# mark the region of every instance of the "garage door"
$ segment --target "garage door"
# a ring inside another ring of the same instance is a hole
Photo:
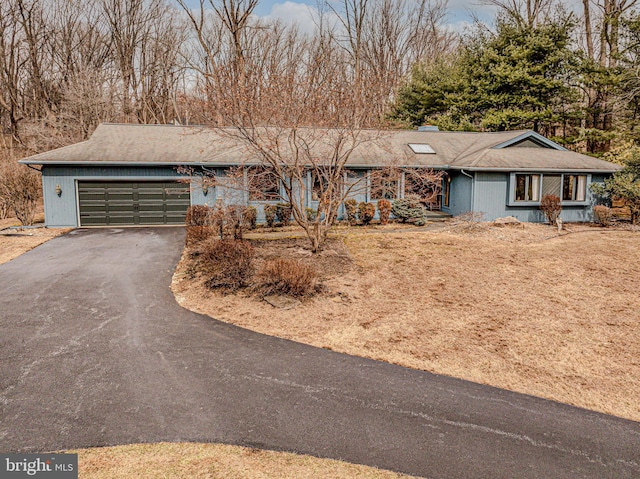
[[[189,185],[175,182],[79,182],[78,187],[80,218],[80,226],[184,224],[185,215],[190,202]]]

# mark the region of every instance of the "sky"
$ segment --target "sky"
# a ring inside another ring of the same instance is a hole
[[[298,22],[303,31],[313,31],[312,13],[316,10],[317,0],[260,0],[254,12],[257,16],[283,20],[287,22]],[[494,7],[483,5],[477,0],[449,0],[447,23],[453,30],[462,31],[465,25],[469,25],[473,20],[473,14],[477,15],[479,19],[490,24],[495,14]],[[197,8],[199,4],[199,0],[186,0],[187,5]]]
[[[256,15],[261,17],[278,18],[289,22],[298,21],[304,29],[307,24],[311,28],[312,23],[309,9],[315,9],[316,0],[261,0],[255,11]],[[457,31],[462,31],[465,25],[469,25],[473,20],[473,14],[477,15],[479,19],[490,24],[495,14],[494,7],[483,5],[478,2],[461,0],[449,0],[448,5],[449,14],[446,23],[453,29]]]
[[[310,32],[314,29],[313,14],[316,10],[317,0],[260,0],[254,12],[257,16],[272,19],[279,19],[291,23],[297,22],[300,26],[301,30]],[[451,30],[462,33],[466,27],[472,24],[474,17],[491,26],[496,13],[495,7],[483,4],[481,0],[448,0],[448,15],[445,22]],[[581,0],[563,0],[562,4],[573,9],[579,16],[581,13]],[[187,4],[191,4],[194,8],[199,4],[198,0],[186,0]],[[337,4],[341,0],[335,0]]]

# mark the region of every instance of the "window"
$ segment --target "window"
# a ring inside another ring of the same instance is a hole
[[[512,180],[514,183],[514,195],[511,200],[515,205],[519,202],[539,202],[542,197],[548,195],[558,196],[563,202],[585,202],[587,198],[587,189],[588,175],[558,174],[512,174]]]
[[[436,153],[430,145],[426,144],[409,144],[408,146],[411,148],[414,153],[419,154],[434,154]]]
[[[563,180],[563,190],[562,201],[576,201],[580,202],[585,201],[586,195],[586,189],[587,177],[584,175],[573,175],[565,174]]]
[[[247,169],[247,177],[249,188],[249,201],[279,201],[281,198],[279,181],[272,169],[261,167],[252,167]]]
[[[559,197],[561,196],[562,175],[552,175],[544,174],[542,182],[542,192],[541,197],[544,197],[546,195],[553,195]]]
[[[319,201],[320,197],[328,191],[329,184],[327,176],[328,172],[318,169],[311,172],[312,181],[311,198],[312,201]]]
[[[377,200],[383,199],[392,200],[398,197],[398,183],[399,178],[398,173],[379,170],[372,170],[370,173],[370,200]]]
[[[534,202],[540,200],[540,175],[520,174],[516,174],[515,201],[525,201]]]
[[[443,173],[426,170],[406,169],[404,172],[404,182],[405,186],[404,190],[405,196],[410,195],[416,195],[420,197],[422,202],[431,210],[440,208],[442,199]]]

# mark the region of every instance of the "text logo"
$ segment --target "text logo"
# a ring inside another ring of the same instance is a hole
[[[0,454],[0,478],[5,479],[31,478],[62,479],[78,479],[78,458],[77,454]]]

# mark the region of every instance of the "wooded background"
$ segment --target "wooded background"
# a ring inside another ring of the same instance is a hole
[[[445,0],[320,0],[316,9],[314,32],[302,32],[297,26],[254,16],[258,0],[201,0],[196,9],[180,0],[3,0],[0,4],[0,112],[2,175],[21,157],[87,139],[100,122],[171,123],[237,127],[240,136],[265,156],[273,151],[273,139],[256,139],[251,133],[257,125],[296,130],[294,154],[300,152],[299,127],[310,126],[342,129],[335,146],[347,151],[360,141],[351,133],[362,128],[412,127],[428,123],[447,130],[484,130],[533,129],[572,149],[622,162],[638,155],[638,117],[640,105],[640,19],[635,0],[584,0],[577,13],[561,0],[483,0],[496,8],[497,14],[491,25],[479,21],[461,34],[447,27],[448,6]],[[303,137],[305,149],[311,140]]]

